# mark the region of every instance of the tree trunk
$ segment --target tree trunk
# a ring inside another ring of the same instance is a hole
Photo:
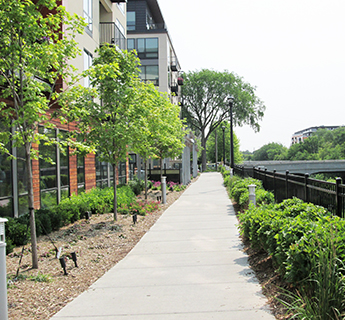
[[[30,156],[31,150],[30,152],[31,147],[30,143],[26,143],[25,146],[25,154],[27,173],[27,183],[28,195],[28,199],[30,218],[31,241],[32,251],[32,268],[34,269],[38,269],[38,259],[37,246],[36,227],[35,220],[34,201],[33,186],[33,182],[32,165]]]
[[[201,133],[202,133],[201,141],[201,145],[203,149],[202,150],[202,172],[205,172],[206,170],[206,141],[204,128]]]
[[[145,200],[147,200],[147,159],[145,159],[144,162],[144,168],[145,180],[144,178],[145,184]]]
[[[114,195],[114,207],[113,211],[114,215],[114,220],[117,221],[117,191],[116,174],[117,170],[116,169],[116,164],[113,164],[113,171],[114,177],[113,181]]]
[[[160,181],[162,181],[163,171],[163,160],[161,156],[160,161]]]

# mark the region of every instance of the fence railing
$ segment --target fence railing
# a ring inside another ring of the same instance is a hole
[[[265,189],[273,192],[277,202],[281,202],[285,199],[296,197],[306,202],[310,202],[324,207],[334,214],[344,218],[345,216],[345,184],[342,184],[342,178],[337,178],[335,183],[310,178],[308,174],[302,175],[297,175],[291,174],[287,170],[285,174],[283,173],[279,173],[274,170],[273,172],[266,169],[262,169],[253,167],[236,166],[234,168],[234,173],[243,177],[252,177],[256,179],[261,180]]]

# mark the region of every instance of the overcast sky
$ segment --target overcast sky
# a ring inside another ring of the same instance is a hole
[[[345,124],[345,0],[215,0],[158,0],[174,46],[183,71],[210,69],[221,71],[227,70],[235,73],[257,88],[256,93],[266,106],[265,116],[260,123],[262,129],[257,134],[248,126],[234,128],[235,132],[240,140],[240,149],[253,151],[270,142],[277,142],[289,147],[291,142],[291,137],[294,132],[313,126]]]

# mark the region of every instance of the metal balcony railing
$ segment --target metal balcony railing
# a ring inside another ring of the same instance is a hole
[[[126,45],[127,42],[125,37],[121,32],[114,22],[101,22],[100,25],[100,45],[106,43],[118,46],[121,50],[125,50],[127,46]]]

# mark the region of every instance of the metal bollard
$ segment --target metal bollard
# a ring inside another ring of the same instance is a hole
[[[161,179],[161,183],[162,199],[162,204],[165,204],[166,202],[166,177],[164,176],[163,175]]]
[[[6,254],[5,231],[5,223],[9,220],[2,218],[0,218],[0,319],[3,320],[8,320],[8,313],[7,290],[7,286],[6,265]]]
[[[256,203],[256,199],[255,190],[256,185],[251,185],[247,186],[249,187],[249,203],[253,203],[255,207]]]

